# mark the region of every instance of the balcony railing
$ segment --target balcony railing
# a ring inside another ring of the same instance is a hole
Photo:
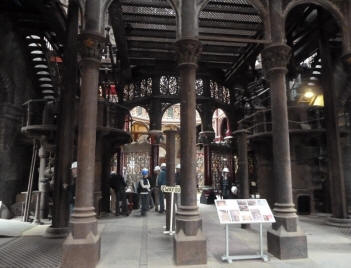
[[[320,131],[325,131],[325,125],[324,108],[322,107],[291,106],[288,109],[288,123],[290,132],[297,132]],[[240,129],[246,129],[249,133],[249,135],[257,136],[260,135],[267,135],[271,134],[272,126],[271,109],[262,109],[250,115],[239,121],[239,125]],[[338,125],[341,130],[344,130],[350,128],[349,114],[346,113],[338,115]]]

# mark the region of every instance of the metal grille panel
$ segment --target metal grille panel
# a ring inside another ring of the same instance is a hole
[[[61,263],[62,253],[62,247],[63,239],[48,239],[41,237],[20,237],[9,242],[5,244],[0,247],[0,268],[44,268],[59,267]]]

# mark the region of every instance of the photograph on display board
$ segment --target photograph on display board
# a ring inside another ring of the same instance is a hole
[[[247,213],[243,214],[242,212],[241,217],[242,222],[251,222],[252,220],[252,218],[250,214],[245,214]]]
[[[268,206],[268,204],[265,199],[257,199],[259,200],[255,200],[257,201],[257,205],[262,206]]]
[[[231,221],[229,214],[227,210],[218,210],[218,212],[221,224],[222,223],[230,223]]]
[[[239,205],[239,210],[242,211],[249,211],[249,209],[247,205]]]
[[[256,200],[248,200],[248,206],[256,206]]]
[[[239,206],[247,206],[247,201],[245,200],[238,200],[237,202]]]
[[[225,224],[256,223],[271,223],[275,222],[274,216],[266,200],[262,199],[229,199],[225,200],[216,200],[215,202],[218,215],[221,224]]]
[[[229,211],[231,218],[232,222],[240,222],[240,211],[236,210],[229,210]]]
[[[271,215],[263,215],[263,217],[264,221],[269,222],[273,220],[273,216]]]
[[[226,201],[224,200],[216,200],[216,205],[219,206],[226,206]]]
[[[250,209],[251,214],[253,219],[253,221],[262,221],[262,217],[261,213],[259,209]]]

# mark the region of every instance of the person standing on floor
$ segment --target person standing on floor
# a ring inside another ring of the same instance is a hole
[[[221,184],[221,194],[223,199],[230,199],[234,197],[232,191],[232,182],[229,176],[229,170],[226,166],[222,171]]]
[[[163,213],[165,211],[164,206],[164,194],[161,190],[161,187],[164,185],[166,185],[166,163],[162,163],[161,166],[160,174],[159,174],[157,182],[158,185],[160,190],[159,193],[159,198],[160,208],[159,213]]]
[[[155,211],[158,211],[159,201],[159,190],[157,182],[159,173],[160,173],[160,168],[159,166],[155,166],[153,175],[151,181],[150,179],[151,189],[151,193],[154,203],[155,207]]]
[[[70,212],[72,212],[74,207],[75,201],[75,190],[78,168],[77,163],[76,161],[71,164],[71,173],[72,177],[71,182],[68,186],[69,203],[70,205]]]
[[[144,216],[145,216],[147,211],[149,208],[149,201],[150,183],[148,177],[149,173],[148,169],[144,168],[143,168],[141,172],[142,176],[138,184],[138,193],[140,194],[141,206],[141,215]]]
[[[110,176],[110,181],[111,189],[112,187],[115,192],[116,198],[116,206],[115,215],[118,216],[122,214],[122,215],[129,216],[128,212],[126,194],[125,190],[126,184],[126,183],[122,175],[114,173],[113,172]],[[121,205],[120,207],[120,203],[121,201]],[[121,210],[122,207],[122,212]]]
[[[175,178],[176,185],[180,185],[181,183],[180,178],[181,180],[180,176],[180,172],[181,166],[182,165],[178,164],[176,165]],[[179,208],[180,204],[180,193],[176,193],[175,196],[175,202],[177,206],[177,210]]]

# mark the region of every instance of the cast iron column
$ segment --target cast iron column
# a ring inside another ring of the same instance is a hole
[[[237,143],[238,159],[238,180],[240,184],[239,194],[239,198],[244,199],[248,199],[250,198],[249,193],[249,183],[248,172],[247,141],[247,131],[245,130],[239,130],[234,132],[233,133],[233,134],[236,138]],[[241,227],[244,228],[248,228],[250,224],[242,224]]]
[[[211,149],[210,145],[213,140],[215,136],[214,130],[204,130],[209,128],[210,127],[206,127],[206,123],[203,122],[202,126],[203,126],[204,131],[200,132],[199,135],[199,142],[202,143],[204,152],[204,185],[202,193],[200,199],[200,203],[207,204],[213,204],[214,200],[213,202],[212,196],[215,196],[212,178],[211,165],[212,167],[211,160]],[[209,121],[205,119],[209,119],[211,118],[207,117],[202,116],[203,121]],[[212,124],[212,119],[211,122]],[[212,129],[212,125],[211,128]]]
[[[101,134],[98,130],[97,134],[95,152],[95,172],[94,193],[94,204],[95,212],[97,217],[100,217],[102,193],[101,188],[103,172],[103,165],[104,143],[104,139],[103,134]]]
[[[40,208],[39,219],[43,219],[48,217],[48,201],[49,183],[45,177],[45,172],[47,159],[49,154],[48,153],[46,147],[46,140],[45,138],[41,138],[40,143],[41,143],[41,147],[39,149],[39,153],[38,155],[40,160],[39,173],[39,178],[38,189],[40,193],[41,197],[40,198]]]
[[[204,144],[203,143],[204,153],[204,185],[209,187],[212,188],[213,186],[212,176],[211,171],[211,155],[210,144],[208,143]]]
[[[272,135],[273,149],[273,169],[275,197],[274,212],[276,223],[272,224],[272,228],[268,230],[267,235],[268,251],[280,259],[307,258],[307,243],[305,235],[298,225],[298,219],[293,202],[290,154],[288,119],[286,85],[286,79],[287,67],[290,57],[290,47],[286,45],[285,30],[285,24],[283,12],[283,0],[268,1],[269,14],[266,23],[269,23],[270,31],[265,31],[265,36],[272,41],[262,52],[262,62],[266,80],[270,82],[271,96]]]
[[[196,106],[195,85],[197,61],[201,51],[201,45],[199,40],[195,39],[181,39],[176,42],[176,48],[180,78],[181,116],[180,128],[181,168],[181,185],[182,189],[181,196],[181,205],[177,211],[176,222],[176,233],[174,241],[174,254],[176,264],[199,264],[207,262],[206,241],[202,231],[202,222],[197,204],[196,171],[195,163],[196,155],[196,125],[195,112]]]
[[[150,173],[152,177],[153,175],[155,166],[159,165],[159,152],[160,140],[162,136],[162,131],[160,130],[151,130],[149,131],[151,147],[150,166]]]
[[[347,208],[349,214],[351,214],[351,135],[349,134],[347,138],[347,141],[343,148],[343,165],[344,177],[345,189]],[[346,53],[348,54],[343,55],[342,60],[344,64],[344,68],[346,73],[347,73],[347,78],[350,82],[351,78],[351,53]],[[345,111],[349,115],[348,122],[347,121],[349,130],[351,127],[351,99],[350,96],[344,107]]]
[[[213,141],[215,137],[215,133],[212,126],[212,122],[213,110],[211,106],[207,103],[203,103],[201,106],[201,113],[200,113],[202,121],[202,130],[199,134],[199,142],[203,144],[204,152],[204,186],[212,188],[212,184],[211,167],[211,162],[210,158],[211,156],[210,145],[212,141]],[[204,81],[204,93],[205,97],[210,98],[209,80],[206,78]]]
[[[334,65],[329,47],[329,38],[321,29],[321,37],[319,41],[319,45],[322,67],[322,82],[325,107],[325,114],[326,134],[328,158],[329,180],[330,191],[332,210],[332,216],[329,220],[330,222],[337,221],[335,218],[345,219],[348,218],[345,188],[344,175],[342,163],[342,153],[340,141],[340,133],[338,123],[336,100],[336,96],[334,84],[333,67]],[[322,21],[323,10],[318,10],[318,15]]]
[[[151,142],[151,146],[150,169],[150,175],[153,176],[154,172],[154,167],[159,165],[159,153],[160,139],[162,136],[162,111],[161,100],[159,99],[160,93],[160,76],[156,75],[153,75],[152,80],[152,94],[150,114],[150,131],[149,131]]]
[[[292,185],[290,159],[289,134],[285,75],[287,72],[287,66],[290,56],[290,47],[282,43],[274,43],[269,45],[263,50],[262,55],[265,77],[270,82],[271,94],[272,134],[273,142],[273,167],[275,187],[275,196],[274,213],[276,221],[267,233],[268,251],[281,259],[302,258],[307,257],[307,244],[306,237],[300,229],[298,225],[298,220],[293,202],[292,193]]]
[[[101,54],[101,48],[105,37],[85,31],[80,35],[80,42],[81,46],[80,51],[82,58],[80,63],[81,69],[81,91],[79,112],[78,153],[78,175],[76,181],[76,193],[75,206],[71,218],[72,230],[64,243],[63,252],[63,267],[95,267],[99,259],[100,253],[100,236],[98,233],[96,215],[94,209],[94,186],[95,164],[96,129],[97,119],[97,100],[99,69]]]
[[[110,165],[114,152],[114,150],[111,150],[111,146],[108,142],[104,142],[103,147],[104,153],[102,154],[101,171],[101,195],[102,193],[101,200],[101,211],[104,212],[110,212],[110,184],[109,179],[111,171],[111,167]],[[123,164],[121,160],[121,155],[122,153],[120,148],[116,148],[117,152],[116,151],[117,157],[117,174],[121,174],[122,176],[122,166]]]
[[[232,133],[237,136],[238,160],[238,174],[240,185],[239,194],[240,192],[240,198],[245,199],[251,198],[249,196],[249,184],[248,171],[247,140],[247,134],[246,130],[240,130]]]
[[[77,79],[78,74],[77,53],[78,16],[79,8],[75,1],[70,1],[68,11],[68,25],[66,41],[63,60],[64,68],[63,80],[64,86],[61,92],[59,120],[57,134],[56,151],[55,168],[54,191],[53,197],[54,207],[52,225],[47,228],[47,236],[54,237],[62,237],[66,236],[68,232],[69,214],[68,192],[69,186],[72,182],[71,168],[73,152],[73,145],[75,133],[74,127],[75,109],[75,98],[78,84]]]
[[[175,145],[175,136],[177,132],[178,131],[172,130],[167,130],[164,132],[166,136],[166,166],[167,164],[166,173],[166,185],[170,186],[174,186],[175,184],[175,152],[176,154]],[[170,230],[171,204],[171,193],[166,193],[166,230]],[[175,200],[174,198],[173,209],[173,219],[172,228],[174,228],[174,222],[175,208],[174,203],[175,205]]]

